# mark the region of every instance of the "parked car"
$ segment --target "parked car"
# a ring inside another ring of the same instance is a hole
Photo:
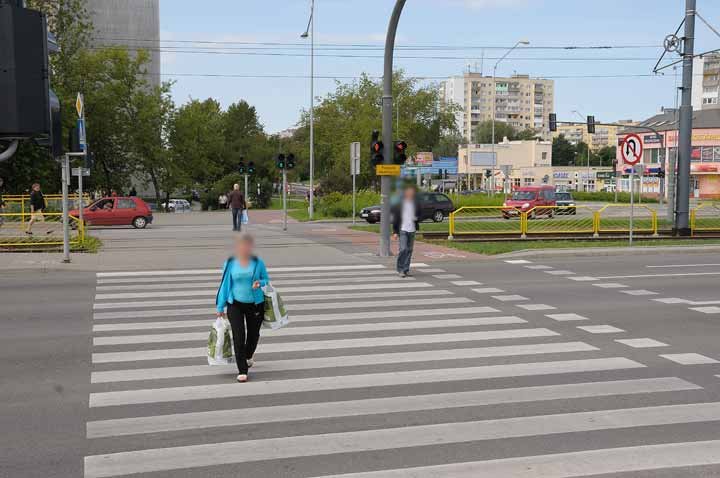
[[[519,215],[524,212],[529,214],[529,218],[534,218],[540,215],[553,216],[556,203],[555,189],[551,186],[528,186],[517,189],[512,195],[503,205],[502,215],[506,219]]]
[[[191,206],[190,202],[184,199],[170,199],[168,203],[162,203],[161,205],[161,209],[164,210],[166,209],[166,204],[167,204],[167,210],[172,212],[190,210]]]
[[[555,192],[556,200],[556,205],[558,206],[556,210],[557,214],[576,215],[577,211],[575,200],[570,192]]]
[[[131,225],[137,229],[143,229],[153,221],[153,215],[149,206],[141,199],[137,197],[107,197],[96,201],[83,210],[84,219],[87,224],[92,225],[114,226],[115,225]],[[69,213],[77,218],[80,215],[78,210],[73,210]]]
[[[440,223],[455,210],[453,202],[445,194],[433,192],[418,192],[417,197],[420,209],[419,214],[419,221],[433,220],[435,222]],[[380,221],[381,215],[381,205],[364,208],[360,211],[360,217],[364,219],[370,224],[374,224]]]

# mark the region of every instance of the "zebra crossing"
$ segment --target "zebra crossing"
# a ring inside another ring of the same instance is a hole
[[[291,314],[291,327],[263,334],[249,384],[235,383],[235,366],[208,367],[205,360],[207,335],[213,316],[213,301],[220,271],[213,269],[169,271],[99,272],[93,309],[91,390],[86,428],[89,450],[84,462],[84,477],[148,476],[405,478],[455,477],[552,478],[638,472],[684,467],[683,476],[692,476],[693,469],[720,465],[720,433],[687,433],[687,425],[720,421],[720,402],[708,401],[707,390],[693,381],[654,370],[630,348],[624,353],[601,335],[579,335],[572,321],[592,319],[569,313],[542,315],[544,308],[516,306],[517,295],[495,296],[479,293],[479,283],[448,274],[447,279],[437,278],[439,270],[418,263],[416,278],[399,279],[382,264],[354,264],[345,266],[283,267],[268,270]],[[681,429],[677,443],[651,430],[671,431]],[[609,438],[613,432],[623,437],[616,443]]]

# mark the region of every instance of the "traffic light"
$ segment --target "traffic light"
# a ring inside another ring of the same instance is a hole
[[[240,161],[238,164],[238,173],[242,175],[246,173],[246,167],[244,161]]]
[[[82,153],[83,151],[80,142],[80,130],[74,126],[69,129],[68,145],[67,149],[69,153]]]
[[[254,162],[250,161],[248,165],[247,172],[250,175],[254,175],[256,171]]]
[[[59,125],[59,120],[53,121],[54,116],[59,116],[59,103],[49,87],[49,67],[48,54],[55,49],[56,44],[52,35],[48,35],[45,15],[40,12],[24,8],[21,1],[0,1],[0,113],[0,138],[26,139],[41,136],[47,138],[43,143],[52,147],[55,153],[62,152],[62,137],[56,134],[53,144],[49,139],[53,138],[53,124]]]
[[[371,155],[371,162],[374,167],[384,163],[384,146],[383,142],[379,140],[379,133],[377,130],[372,132]]]
[[[492,175],[492,171],[490,169],[486,169],[485,172],[485,177],[489,179]]]
[[[286,168],[286,158],[284,154],[278,154],[276,158],[276,168],[282,170]]]
[[[88,152],[84,158],[84,168],[90,170],[92,170],[94,166],[95,162],[95,153],[91,152]]]
[[[658,178],[663,179],[665,178],[666,174],[664,169],[662,168],[661,167],[658,171],[657,176]]]
[[[401,165],[405,164],[407,160],[407,154],[406,156],[407,148],[407,144],[403,141],[397,141],[394,145],[394,163]]]
[[[549,129],[552,133],[557,131],[557,114],[553,113],[550,113],[549,118]]]
[[[587,116],[587,130],[589,134],[595,134],[595,117],[593,116]]]
[[[296,159],[294,154],[291,153],[287,155],[286,160],[286,169],[291,170],[295,168],[296,164]]]

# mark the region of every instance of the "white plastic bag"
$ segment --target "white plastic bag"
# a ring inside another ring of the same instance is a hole
[[[228,320],[220,317],[218,317],[211,328],[208,343],[208,365],[226,365],[234,362],[233,353],[233,347],[230,324]]]
[[[281,297],[279,293],[275,290],[271,284],[268,284],[263,290],[265,297],[265,308],[263,324],[265,327],[273,330],[277,330],[286,326],[289,324],[289,317]]]
[[[242,211],[241,218],[241,223],[242,225],[246,225],[249,224],[249,220],[248,211],[247,209],[243,209]]]

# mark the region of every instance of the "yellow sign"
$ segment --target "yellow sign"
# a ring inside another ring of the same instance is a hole
[[[77,97],[76,104],[76,108],[78,115],[79,119],[83,117],[83,108],[84,110],[83,98],[82,96],[79,92]]]
[[[401,176],[401,165],[377,165],[376,168],[376,175],[381,176]]]

